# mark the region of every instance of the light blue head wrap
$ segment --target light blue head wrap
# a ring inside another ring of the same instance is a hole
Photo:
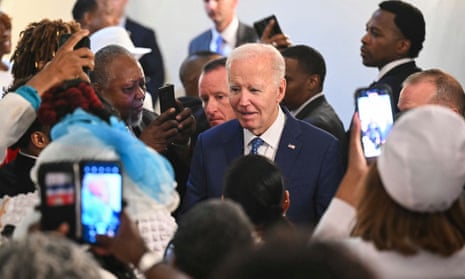
[[[131,134],[123,122],[112,116],[109,123],[79,108],[71,114],[69,114],[52,128],[51,133],[52,142],[59,142],[61,137],[64,141],[66,136],[73,133],[89,136],[94,136],[104,144],[114,150],[118,155],[122,163],[123,169],[129,177],[145,194],[154,199],[161,204],[167,204],[172,202],[172,196],[176,184],[173,169],[169,162],[162,156],[148,147],[141,141]],[[85,131],[83,134],[76,131]],[[75,139],[81,141],[84,139]]]

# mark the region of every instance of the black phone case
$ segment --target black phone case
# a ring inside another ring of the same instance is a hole
[[[158,93],[160,104],[160,110],[162,113],[169,109],[169,108],[174,107],[178,113],[178,110],[175,99],[174,85],[170,84],[166,84],[158,89]]]
[[[63,223],[68,223],[69,227],[69,232],[66,236],[71,239],[78,240],[80,236],[77,234],[79,207],[79,190],[80,186],[75,184],[79,184],[78,169],[78,164],[57,162],[43,164],[39,169],[39,181],[41,200],[41,204],[40,208],[42,215],[40,224],[43,231],[51,230],[55,230]],[[51,173],[59,173],[69,175],[73,190],[72,195],[73,202],[71,203],[61,205],[58,203],[50,206],[48,200],[52,198],[58,200],[66,195],[70,198],[69,193],[59,192],[66,189],[52,189],[54,185],[58,187],[58,183],[47,183],[47,176]],[[55,195],[57,197],[51,197]]]
[[[74,48],[75,50],[81,48],[89,48],[90,50],[90,38],[87,36],[85,36],[76,44]],[[58,48],[62,46],[72,35],[73,34],[67,33],[63,34],[61,34],[58,41]]]
[[[259,38],[261,38],[266,27],[272,19],[273,21],[274,19],[275,23],[271,32],[270,37],[271,37],[277,34],[281,34],[283,32],[282,31],[275,15],[272,15],[265,18],[255,22],[253,23],[256,32]]]
[[[89,48],[90,50],[90,39],[88,36],[84,36],[74,47],[74,50],[82,48]],[[64,33],[66,34],[61,34],[58,40],[58,48],[59,48],[73,35],[69,33]],[[83,71],[89,76],[90,70],[88,67],[83,67]]]

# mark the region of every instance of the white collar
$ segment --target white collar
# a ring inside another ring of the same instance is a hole
[[[121,17],[119,21],[119,26],[123,27],[124,28],[126,24],[127,18],[127,16],[125,15]]]
[[[316,94],[310,98],[305,102],[298,108],[295,110],[291,111],[291,113],[294,117],[295,116],[299,113],[310,103],[316,99],[321,96],[323,96],[323,92],[321,92]]]
[[[239,21],[237,17],[234,17],[230,24],[220,33],[214,27],[211,29],[212,35],[211,45],[216,43],[217,37],[221,35],[223,39],[226,43],[228,50],[224,52],[228,53],[235,47],[237,42],[237,38],[236,36],[239,26]]]
[[[265,143],[264,147],[259,148],[259,154],[263,155],[269,159],[274,160],[277,151],[284,126],[285,126],[286,116],[279,106],[278,108],[278,115],[273,123],[260,137]],[[244,138],[244,154],[249,154],[251,148],[250,144],[253,138],[257,137],[247,129],[243,129],[244,133],[243,132]]]
[[[37,160],[38,156],[30,155],[32,154],[27,154],[23,152],[20,150],[19,152],[22,156]]]
[[[388,72],[397,66],[403,64],[413,61],[415,60],[412,58],[403,58],[401,59],[395,60],[391,62],[390,62],[382,67],[379,72],[378,75],[377,81],[378,81]]]

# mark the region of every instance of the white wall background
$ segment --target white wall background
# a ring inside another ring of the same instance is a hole
[[[238,12],[239,19],[250,24],[256,20],[273,13],[278,17],[281,27],[291,38],[294,44],[307,44],[319,50],[325,58],[327,65],[327,76],[325,84],[325,93],[347,127],[353,110],[352,94],[357,87],[366,86],[376,77],[377,70],[363,66],[359,55],[360,39],[365,29],[365,24],[381,0],[246,0],[239,1]],[[152,28],[156,31],[158,42],[164,57],[167,76],[167,82],[174,82],[179,89],[178,68],[187,54],[187,44],[192,37],[210,27],[210,22],[204,12],[202,0],[130,0],[127,13],[133,18]],[[465,16],[465,0],[408,0],[422,10],[426,21],[426,40],[417,62],[421,68],[440,68],[452,74],[464,85],[465,81],[465,30],[462,17]],[[54,19],[56,18],[71,19],[71,10],[74,0],[2,0],[0,8],[13,17],[13,28],[14,42],[17,42],[17,34],[30,22],[39,20],[46,17]]]

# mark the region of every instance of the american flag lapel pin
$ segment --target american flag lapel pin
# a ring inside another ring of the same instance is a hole
[[[291,144],[288,144],[288,148],[294,150],[295,149],[295,145]]]

